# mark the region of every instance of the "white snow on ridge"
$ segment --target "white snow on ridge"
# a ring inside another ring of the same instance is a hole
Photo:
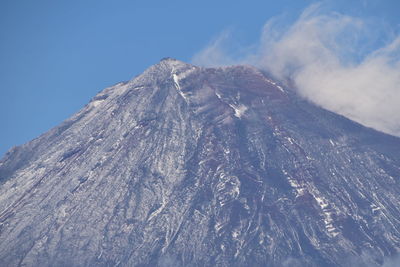
[[[179,82],[179,79],[177,75],[178,74],[173,73],[173,78],[175,85],[178,90],[182,90],[181,89]]]
[[[370,205],[372,212],[375,212],[380,210],[382,209],[374,204],[372,204]]]
[[[220,100],[224,103],[228,104],[234,111],[235,112],[234,115],[235,116],[238,118],[242,118],[241,117],[245,112],[248,108],[245,105],[241,104],[238,105],[227,103],[223,100],[222,95],[216,91],[215,90],[215,94],[219,100]]]
[[[271,80],[267,79],[266,78],[267,81],[278,88],[281,92],[285,92],[283,88],[279,85],[277,85],[277,83]]]
[[[190,74],[196,70],[196,68],[195,67],[191,67],[181,72],[177,71],[178,70],[174,67],[173,66],[171,73],[173,76],[175,82],[179,82],[181,80],[186,78]]]
[[[171,74],[176,88],[180,95],[187,101],[188,99],[187,94],[183,93],[181,89],[180,82],[181,80],[185,78],[197,68],[193,67],[188,69],[187,70],[177,74],[175,68],[173,68]]]
[[[276,85],[279,90],[283,92],[285,92],[283,88],[281,86],[277,85]]]
[[[177,74],[173,73],[173,78],[175,86],[178,92],[185,100],[186,101],[188,100],[186,94],[181,91],[181,87],[179,81],[180,80]]]
[[[321,208],[322,212],[323,212],[324,220],[325,227],[329,235],[333,237],[337,236],[339,233],[337,229],[333,226],[333,217],[332,219],[333,210],[329,208],[329,204],[328,203],[324,198],[316,196],[314,196],[314,197],[318,204]]]
[[[97,107],[99,105],[103,102],[104,102],[105,99],[99,99],[101,100],[96,100],[91,102],[91,104],[93,107]]]
[[[162,199],[162,203],[160,207],[158,209],[151,213],[149,217],[148,216],[148,221],[152,220],[155,217],[162,212],[162,211],[165,207],[167,203],[165,199],[164,200],[164,196]]]
[[[300,184],[300,183],[290,176],[288,172],[284,169],[282,169],[283,174],[285,175],[288,181],[292,188],[296,190],[297,195],[296,197],[303,195],[305,195],[304,194],[306,190],[304,186]]]
[[[235,112],[234,116],[238,117],[236,118],[241,118],[241,117],[245,112],[247,109],[247,107],[243,105],[235,106],[231,104],[228,104]]]

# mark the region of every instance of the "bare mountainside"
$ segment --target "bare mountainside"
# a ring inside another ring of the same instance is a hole
[[[215,68],[200,68],[167,57],[130,81],[107,88],[94,97],[83,109],[59,126],[26,144],[10,150],[0,162],[0,266],[339,266],[360,265],[381,266],[386,258],[396,255],[400,250],[400,139],[364,127],[343,117],[320,108],[299,98],[294,91],[283,87],[255,68],[246,66]]]

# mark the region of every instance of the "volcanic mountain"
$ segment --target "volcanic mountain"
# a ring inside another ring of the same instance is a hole
[[[168,57],[130,81],[117,84],[100,92],[80,111],[57,127],[26,144],[11,149],[0,162],[0,266],[351,266],[378,266],[400,251],[400,139],[365,127],[341,116],[323,109],[299,97],[293,89],[279,84],[266,74],[251,66],[236,66],[216,68],[201,68]]]

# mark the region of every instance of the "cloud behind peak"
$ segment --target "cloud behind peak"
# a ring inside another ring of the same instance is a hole
[[[222,34],[203,50],[193,57],[193,63],[208,66],[214,66],[247,63],[254,65],[269,72],[281,81],[292,81],[301,95],[320,106],[345,116],[365,125],[390,134],[400,136],[400,37],[387,29],[385,25],[361,18],[335,12],[323,11],[322,4],[316,4],[306,8],[295,21],[289,24],[283,23],[282,17],[272,18],[265,24],[258,42],[250,47],[243,47],[238,54],[231,51],[232,35],[226,32]]]

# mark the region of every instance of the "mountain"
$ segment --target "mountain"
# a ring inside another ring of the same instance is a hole
[[[100,92],[83,109],[57,127],[26,144],[11,149],[0,162],[0,262],[2,266],[380,266],[386,260],[400,252],[400,139],[381,133],[311,104],[298,96],[294,90],[281,85],[266,74],[250,66],[238,66],[215,68],[201,68],[172,59],[166,58],[128,82],[119,83]]]

